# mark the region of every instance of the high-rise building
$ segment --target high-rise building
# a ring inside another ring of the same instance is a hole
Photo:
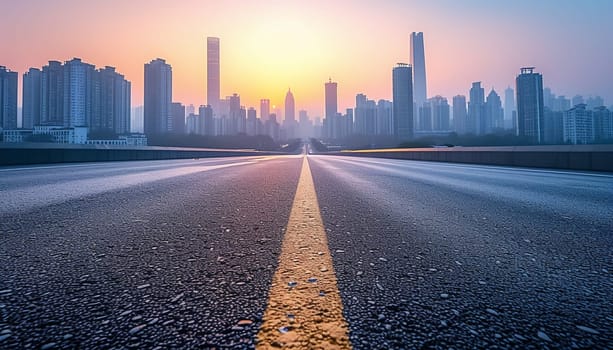
[[[42,68],[41,85],[41,125],[60,126],[64,125],[64,68],[61,62],[57,61],[49,61],[48,65]]]
[[[22,127],[25,128],[30,129],[34,128],[34,125],[40,125],[42,119],[41,108],[42,104],[41,97],[42,84],[41,86],[42,71],[36,68],[30,68],[23,76],[23,82]]]
[[[470,97],[470,100],[468,104],[468,112],[466,126],[466,133],[480,135],[485,131],[482,128],[482,120],[484,116],[485,105],[485,101],[484,90],[481,86],[481,82],[473,82],[469,93]]]
[[[613,141],[613,112],[605,107],[601,106],[595,108],[593,112],[594,126],[595,140],[601,142],[609,142]]]
[[[510,87],[505,89],[504,112],[504,121],[505,129],[513,129],[514,127],[512,124],[513,116],[513,112],[516,111],[515,102],[514,90]]]
[[[172,133],[181,134],[185,133],[185,116],[186,110],[184,105],[176,102],[171,104],[172,124]],[[199,117],[202,118],[202,116]]]
[[[413,102],[412,65],[399,63],[393,70],[392,74],[393,82],[393,107],[394,129],[394,136],[400,141],[405,141],[413,137]]]
[[[422,32],[413,32],[410,37],[410,63],[413,68],[413,91],[414,101],[417,107],[417,111],[427,100],[427,89],[426,72],[425,61],[424,40]]]
[[[521,69],[520,75],[517,76],[516,81],[518,132],[519,136],[529,137],[533,142],[538,143],[544,142],[544,117],[543,94],[543,84],[542,75],[534,72],[534,67],[527,67]]]
[[[65,127],[83,127],[88,126],[88,122],[92,120],[94,113],[96,101],[93,99],[95,88],[95,67],[90,64],[82,62],[78,57],[64,63],[64,114],[63,123]]]
[[[437,95],[435,97],[428,99],[428,104],[430,105],[432,118],[432,129],[435,131],[450,131],[450,107],[446,98]]]
[[[326,131],[326,136],[330,138],[338,138],[338,127],[337,115],[338,111],[337,92],[338,85],[329,78],[329,82],[325,83],[325,116],[324,123]]]
[[[268,121],[270,117],[270,100],[268,99],[261,99],[260,102],[260,119],[264,122]]]
[[[564,144],[564,136],[563,132],[564,128],[563,121],[563,111],[554,111],[548,108],[544,108],[544,122],[545,128],[544,139],[543,143],[548,144]]]
[[[164,60],[159,58],[145,64],[144,75],[144,130],[147,135],[163,134],[172,131],[172,116],[171,112],[172,100],[172,67]]]
[[[240,96],[235,93],[232,96],[226,97],[229,102],[229,117],[228,126],[225,133],[227,135],[235,135],[239,133],[239,128],[240,120],[239,122],[241,111]]]
[[[457,95],[453,97],[453,128],[457,134],[463,134],[467,133],[467,110],[466,97],[462,95]]]
[[[354,124],[354,128],[353,133],[361,135],[374,135],[376,131],[376,105],[375,101],[368,99],[366,95],[362,94],[356,94],[356,100],[354,116],[355,119]]]
[[[216,116],[219,112],[220,90],[220,40],[216,37],[208,37],[207,40],[207,102],[213,109]]]
[[[484,116],[481,121],[481,129],[483,134],[491,133],[495,130],[502,129],[504,128],[504,111],[503,113],[501,98],[493,88],[488,95],[486,100],[485,107],[485,112]]]
[[[255,109],[256,108],[250,107],[247,111],[247,121],[246,134],[252,136],[257,135],[258,133],[258,126],[257,113]]]
[[[376,119],[376,124],[377,128],[376,130],[376,134],[381,135],[393,135],[393,102],[381,99],[377,102]]]
[[[585,100],[584,100],[583,96],[579,95],[575,95],[572,99],[572,107],[577,106],[581,104],[585,104]]]
[[[17,129],[17,88],[18,74],[9,70],[5,66],[0,66],[0,130],[7,129]]]
[[[95,79],[95,85],[99,92],[99,108],[95,108],[88,125],[92,131],[102,130],[109,131],[115,134],[122,134],[129,133],[131,129],[131,120],[130,116],[131,100],[131,83],[124,78],[124,76],[116,72],[114,67],[107,66],[97,72]]]
[[[217,134],[213,110],[210,105],[204,105],[199,107],[199,117],[203,124],[203,134],[209,136],[214,136]]]
[[[586,144],[593,143],[595,139],[592,111],[588,110],[586,104],[580,104],[563,113],[563,128],[564,142],[572,144]]]
[[[289,88],[285,98],[285,122],[295,122],[296,118],[295,117],[295,103],[293,94]]]

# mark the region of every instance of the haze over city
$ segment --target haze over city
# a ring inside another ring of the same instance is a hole
[[[132,106],[143,105],[143,64],[157,57],[164,58],[173,68],[173,100],[197,106],[206,103],[206,36],[215,36],[221,39],[221,95],[241,94],[241,104],[258,108],[260,99],[269,97],[272,105],[282,108],[286,91],[290,87],[296,99],[296,109],[306,109],[311,118],[324,115],[323,84],[330,77],[338,83],[339,110],[354,106],[356,93],[364,93],[370,98],[391,99],[391,68],[398,62],[409,62],[409,32],[424,31],[428,96],[467,94],[472,81],[481,81],[488,92],[493,86],[499,92],[512,85],[520,67],[534,65],[543,76],[544,85],[559,95],[602,96],[608,106],[613,102],[613,68],[609,61],[613,54],[613,46],[607,45],[613,25],[608,17],[613,9],[613,3],[598,1],[518,1],[506,3],[476,0],[459,2],[373,1],[183,1],[171,4],[161,1],[47,1],[25,0],[5,6],[0,15],[0,29],[4,34],[0,63],[21,74],[31,67],[42,67],[50,60],[66,61],[76,56],[99,67],[114,66],[132,82]]]

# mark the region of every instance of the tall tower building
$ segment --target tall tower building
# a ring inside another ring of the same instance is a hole
[[[427,100],[427,95],[426,72],[425,63],[424,40],[422,32],[413,32],[410,37],[410,63],[413,68],[413,75],[414,81],[413,85],[414,101],[418,110]]]
[[[338,86],[336,82],[332,82],[329,78],[329,82],[325,83],[325,118],[324,123],[326,126],[326,136],[333,138],[337,137],[338,135],[337,115],[338,111],[337,94],[337,88]]]
[[[260,119],[264,122],[268,121],[270,117],[270,100],[268,99],[261,99],[260,102]]]
[[[220,89],[220,40],[216,37],[207,37],[207,102],[213,109],[215,114],[219,113]]]
[[[42,68],[41,85],[41,124],[46,125],[63,126],[64,108],[64,68],[60,61],[49,61],[48,65]]]
[[[175,134],[185,134],[185,119],[186,107],[182,104],[177,102],[173,102],[171,106],[172,120],[173,125],[172,126],[172,132]],[[202,120],[203,116],[198,116]]]
[[[23,78],[23,83],[22,126],[23,128],[32,129],[36,125],[41,124],[41,88],[42,90],[41,81],[42,74],[41,70],[34,68],[30,68],[28,72],[24,73]]]
[[[399,63],[393,70],[393,115],[394,119],[393,123],[394,135],[399,141],[405,141],[413,137],[413,100],[412,69],[411,65]]]
[[[172,68],[162,59],[158,58],[145,65],[144,74],[144,131],[147,135],[163,134],[172,131],[172,106]]]
[[[98,71],[98,76],[97,87],[100,93],[99,98],[99,108],[96,108],[88,125],[93,130],[102,130],[111,131],[116,134],[122,134],[129,133],[131,129],[131,120],[130,116],[131,100],[131,83],[124,78],[124,76],[116,72],[114,67],[108,66]]]
[[[512,129],[513,112],[516,111],[514,91],[510,86],[505,90],[504,111],[504,123],[506,129]]]
[[[74,58],[64,63],[64,113],[63,124],[67,127],[79,127],[88,126],[93,116],[95,107],[94,102],[98,102],[93,99],[95,88],[95,66],[83,62],[78,58]]]
[[[482,119],[484,118],[485,106],[485,101],[484,90],[481,86],[481,82],[474,82],[470,90],[470,100],[468,104],[468,116],[466,126],[466,132],[471,134],[480,135],[485,131],[482,128]]]
[[[295,122],[296,118],[295,117],[295,102],[294,97],[290,89],[289,91],[289,88],[285,98],[285,122],[288,123],[292,122],[291,123]]]
[[[493,88],[488,95],[486,100],[485,109],[485,113],[484,118],[482,118],[481,127],[482,133],[490,133],[497,129],[503,129],[504,127],[503,120],[504,122],[504,116],[502,107],[501,98]]]
[[[467,123],[467,110],[466,97],[462,95],[457,95],[453,97],[453,129],[459,134],[465,134],[467,129],[466,127]]]
[[[538,143],[544,142],[544,118],[543,95],[543,86],[542,75],[534,72],[535,67],[526,67],[521,69],[520,73],[516,79],[517,108],[518,128],[518,132],[519,136],[529,137],[533,142]]]
[[[9,70],[5,66],[0,66],[0,130],[7,129],[17,129],[17,88],[18,74]]]

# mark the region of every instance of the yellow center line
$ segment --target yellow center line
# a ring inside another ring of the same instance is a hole
[[[293,349],[351,349],[347,324],[343,317],[343,309],[327,240],[308,161],[305,155],[297,189],[281,250],[278,267],[273,278],[269,294],[267,307],[257,339],[257,349],[265,349],[283,347]]]

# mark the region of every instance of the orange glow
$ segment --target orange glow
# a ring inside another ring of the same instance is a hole
[[[242,105],[259,108],[259,100],[266,97],[276,106],[282,106],[287,88],[291,87],[295,95],[297,110],[306,109],[311,117],[323,116],[324,84],[330,77],[338,83],[339,111],[354,106],[356,93],[364,93],[371,99],[391,99],[391,69],[398,62],[409,62],[409,32],[424,31],[429,96],[440,94],[449,98],[457,94],[467,94],[471,81],[482,81],[487,89],[494,87],[500,91],[513,83],[520,66],[535,66],[544,74],[546,85],[556,87],[557,94],[601,94],[610,103],[608,76],[613,76],[608,58],[612,56],[611,48],[601,46],[590,62],[590,72],[574,69],[585,63],[584,56],[566,55],[568,44],[573,43],[573,52],[591,52],[593,40],[583,44],[586,37],[602,35],[601,42],[607,42],[606,34],[613,31],[610,20],[590,21],[601,27],[598,31],[569,26],[543,27],[541,14],[551,10],[544,5],[533,5],[534,14],[524,18],[519,5],[492,5],[488,7],[462,4],[452,1],[430,4],[402,1],[367,2],[363,1],[233,0],[216,1],[188,0],[172,3],[163,0],[99,1],[56,0],[20,0],[5,5],[0,13],[0,29],[3,34],[0,64],[22,73],[30,67],[41,67],[49,60],[63,61],[78,57],[99,67],[113,65],[132,82],[132,105],[143,103],[143,64],[157,57],[164,58],[173,68],[173,96],[175,101],[198,106],[206,102],[206,36],[218,36],[221,44],[221,97],[239,93]],[[581,12],[595,17],[607,10],[582,6]],[[568,18],[578,11],[559,14]],[[515,25],[518,17],[524,22],[522,26]]]

